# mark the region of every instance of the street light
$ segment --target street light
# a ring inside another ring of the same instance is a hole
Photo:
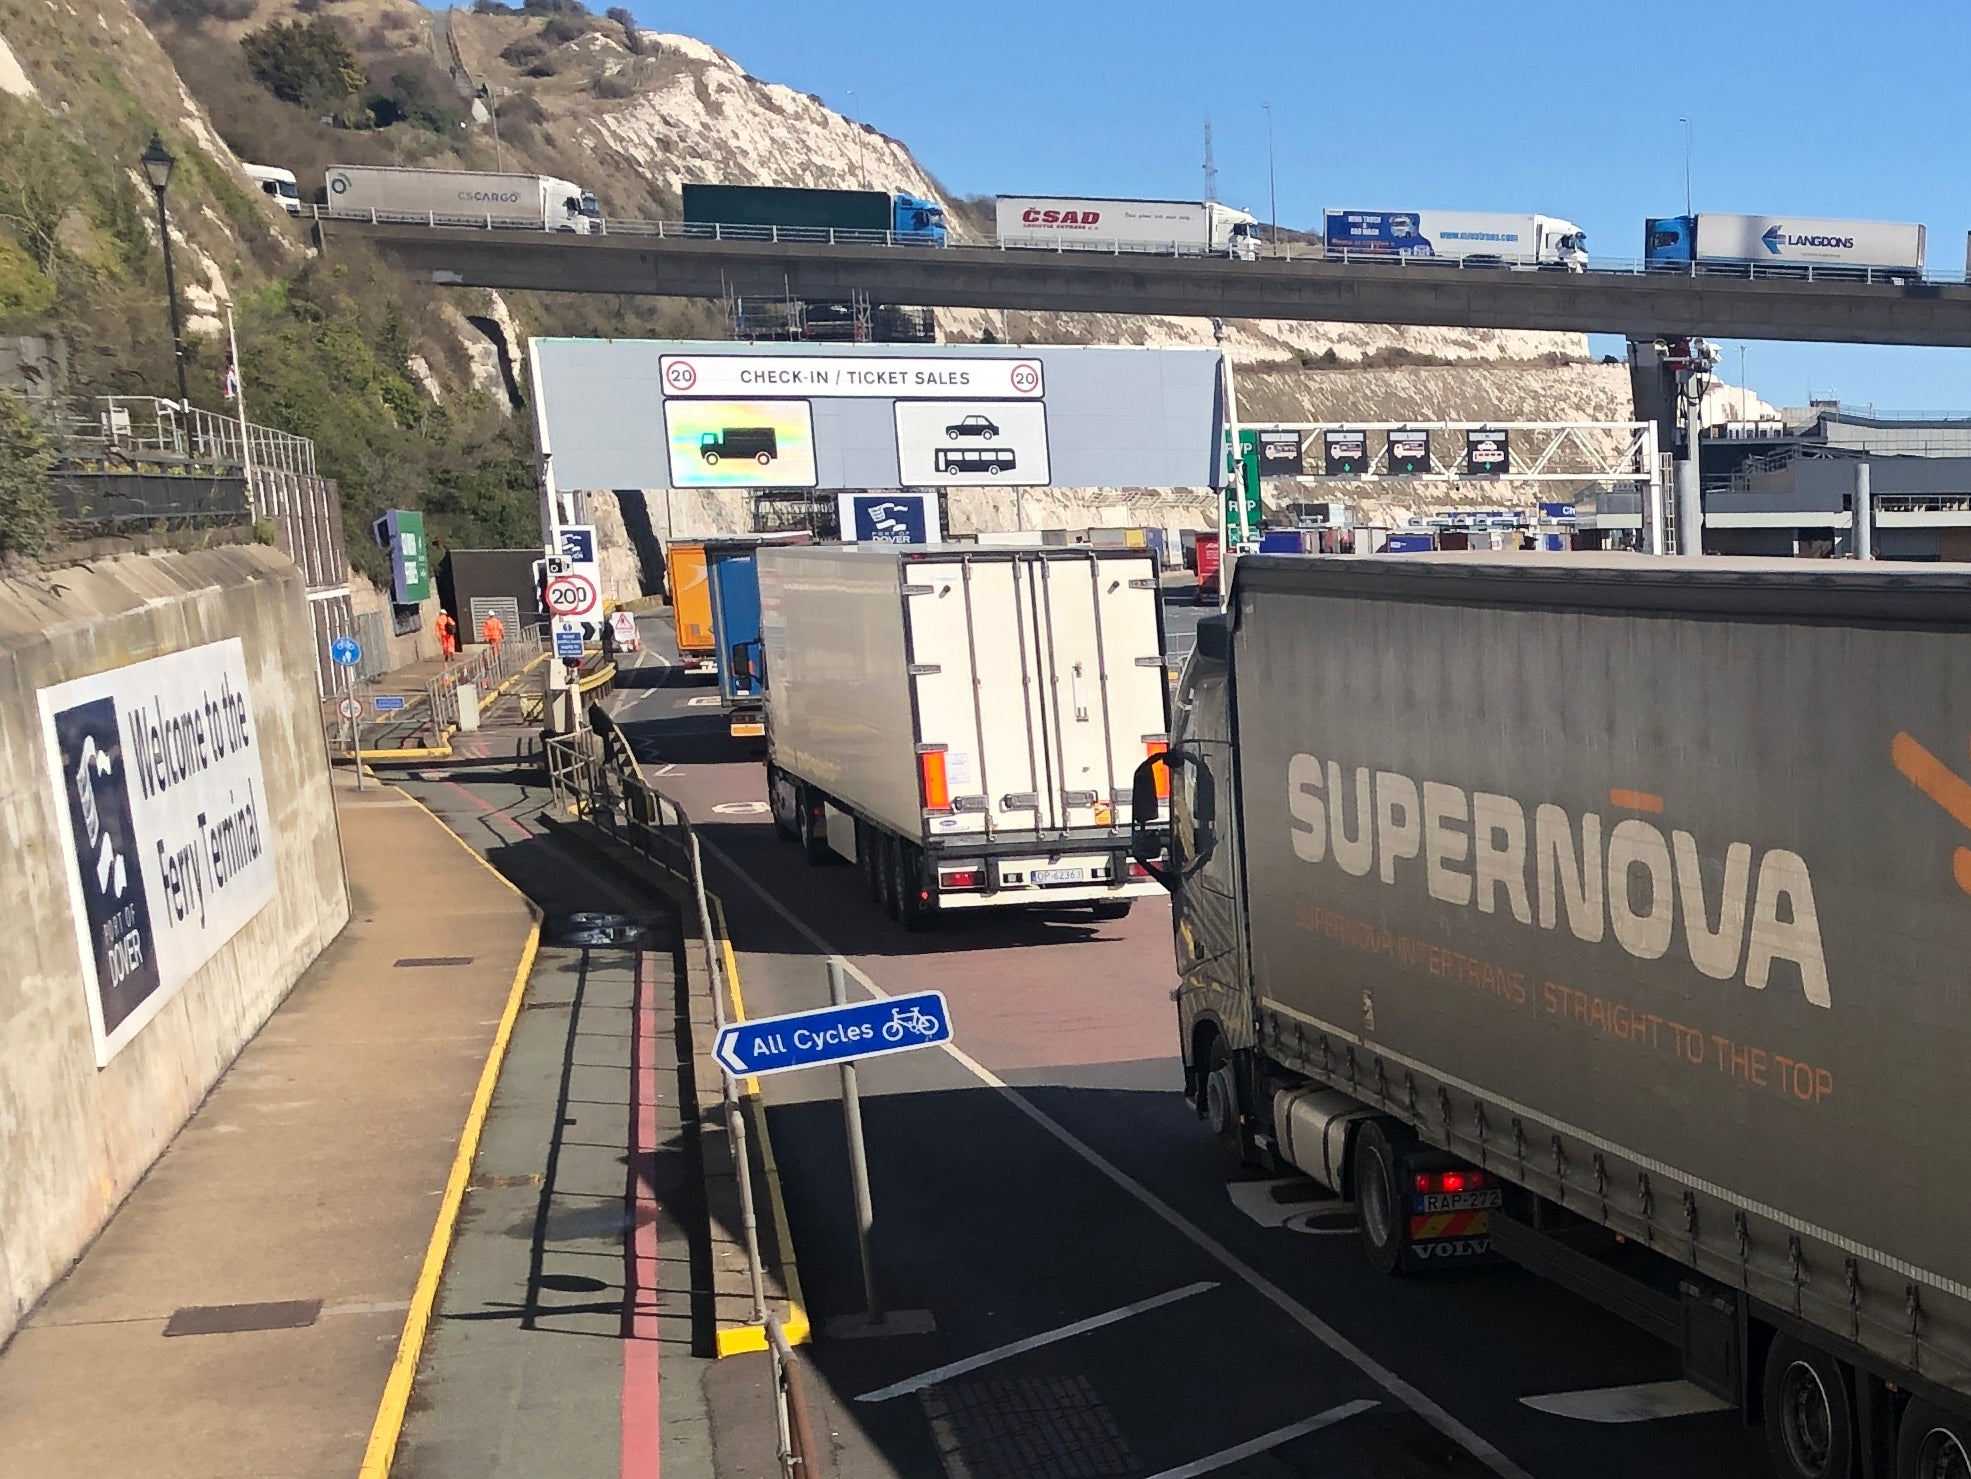
[[[159,133],[155,132],[140,160],[147,178],[156,195],[160,236],[163,249],[175,365],[180,407],[189,412],[185,356],[181,328],[169,229],[165,206],[165,194],[176,163],[175,158],[166,148]]]
[[[1278,246],[1277,203],[1275,183],[1275,162],[1272,104],[1268,101],[1262,103],[1267,122],[1268,162],[1269,168],[1269,214],[1272,240],[1276,255]]]
[[[1678,120],[1684,127],[1685,139],[1685,160],[1686,216],[1693,214],[1692,201],[1692,127],[1690,119],[1686,117]]]

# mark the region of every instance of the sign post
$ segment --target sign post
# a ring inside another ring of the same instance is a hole
[[[950,1016],[941,991],[849,1003],[843,961],[832,956],[828,963],[831,1007],[729,1024],[717,1034],[713,1056],[732,1078],[769,1074],[835,1063],[839,1066],[853,1205],[866,1305],[865,1313],[830,1321],[829,1335],[839,1338],[927,1333],[936,1327],[928,1310],[884,1311],[876,1278],[873,1239],[874,1221],[856,1067],[857,1059],[937,1045],[952,1040]]]
[[[359,721],[362,711],[362,701],[356,696],[354,668],[361,661],[362,651],[360,644],[352,637],[345,635],[333,639],[330,649],[331,658],[341,674],[344,695],[338,707],[348,725],[348,734],[356,775],[356,785],[359,792],[364,789],[363,767],[361,758]]]

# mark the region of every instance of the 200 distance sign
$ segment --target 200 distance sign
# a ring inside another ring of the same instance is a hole
[[[593,614],[599,606],[599,593],[595,582],[585,574],[571,571],[548,575],[544,585],[544,599],[550,613],[556,616],[579,617]]]

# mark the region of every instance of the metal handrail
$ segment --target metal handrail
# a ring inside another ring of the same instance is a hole
[[[734,225],[606,217],[593,218],[588,232],[474,215],[433,212],[343,211],[317,204],[310,207],[314,221],[371,224],[406,224],[591,236],[627,236],[781,244],[858,245],[922,248],[931,244],[908,233],[820,228]],[[1913,283],[1956,284],[1971,282],[1971,274],[1894,267],[1745,261],[1694,263],[1595,257],[1585,269],[1587,275],[1688,277],[1858,285],[1901,286]],[[1262,243],[1253,261],[1317,261],[1394,270],[1449,271],[1539,270],[1577,276],[1570,268],[1523,259],[1430,257],[1330,250],[1323,242]],[[1081,253],[1240,259],[1229,250],[1208,253],[1182,242],[1148,244],[1117,239],[1061,240],[1044,245],[989,237],[946,243],[945,251]]]

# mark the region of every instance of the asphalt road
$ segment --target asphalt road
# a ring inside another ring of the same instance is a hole
[[[914,936],[882,917],[850,867],[811,867],[773,835],[758,756],[723,738],[713,686],[667,669],[661,621],[644,624],[653,651],[614,702],[646,769],[700,821],[713,885],[726,903],[752,1017],[825,1003],[825,956],[845,956],[859,996],[942,989],[950,1003],[955,1044],[868,1062],[861,1072],[876,1219],[876,1260],[885,1308],[929,1311],[933,1333],[816,1342],[841,1474],[1257,1476],[1501,1476],[1729,1479],[1766,1472],[1761,1438],[1721,1411],[1616,1423],[1552,1416],[1524,1399],[1675,1381],[1677,1355],[1585,1302],[1510,1268],[1389,1281],[1366,1269],[1346,1215],[1300,1179],[1226,1182],[1208,1135],[1180,1098],[1167,904],[1143,900],[1125,922],[1097,924],[1084,915],[961,917]],[[767,1101],[809,1304],[818,1328],[863,1306],[836,1075],[825,1069],[767,1079]],[[1173,607],[1171,630],[1188,633],[1195,611]],[[1676,1383],[1650,1395],[1674,1404],[1693,1394]],[[1607,1418],[1620,1404],[1591,1397],[1582,1404]]]

